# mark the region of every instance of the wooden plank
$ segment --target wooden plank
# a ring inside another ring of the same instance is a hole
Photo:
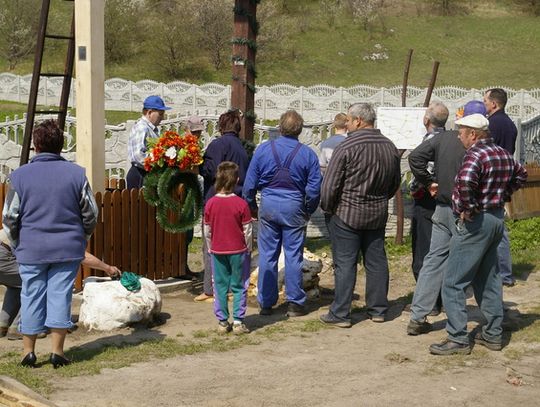
[[[106,191],[103,196],[103,224],[104,228],[103,247],[103,253],[102,257],[103,261],[109,264],[114,264],[114,259],[112,250],[113,244],[113,232],[112,195],[110,191]],[[103,276],[105,274],[102,272],[97,272],[97,275]]]
[[[95,194],[97,205],[99,209],[98,220],[96,228],[91,239],[91,243],[90,247],[91,253],[99,259],[103,259],[104,253],[104,230],[103,207],[103,196],[101,192]],[[91,272],[95,274],[95,271]]]
[[[147,266],[147,278],[153,280],[155,279],[156,265],[156,253],[155,249],[156,239],[156,208],[152,206],[148,206],[147,217],[147,257],[148,261]]]
[[[121,255],[122,261],[116,266],[122,269],[126,269],[130,263],[131,246],[130,231],[130,206],[131,208],[130,199],[130,195],[128,190],[122,190],[120,193],[121,197],[122,207],[122,214],[121,218],[122,228],[122,251]]]
[[[171,277],[178,276],[179,262],[179,254],[177,249],[179,246],[179,235],[177,234],[171,234],[171,267],[169,271],[168,276]]]
[[[147,250],[147,222],[148,212],[149,206],[144,200],[141,190],[136,190],[138,195],[139,207],[139,233],[138,237],[139,243],[139,257],[137,274],[144,276],[148,275],[147,271],[148,267]]]
[[[116,190],[112,192],[112,219],[113,225],[112,252],[113,265],[121,268],[122,260],[122,253],[123,249],[122,240],[122,196],[120,191]]]
[[[130,196],[130,254],[129,252],[130,263],[125,265],[125,270],[135,272],[139,274],[138,256],[139,250],[138,242],[139,236],[139,205],[138,190],[133,189],[131,190],[127,190]]]
[[[170,277],[171,273],[172,253],[172,247],[171,243],[173,234],[172,233],[164,232],[163,253],[163,261],[162,278],[164,279]]]
[[[163,279],[164,259],[165,258],[164,251],[164,247],[165,231],[157,224],[157,220],[155,220],[156,233],[155,250],[156,265],[154,279]]]

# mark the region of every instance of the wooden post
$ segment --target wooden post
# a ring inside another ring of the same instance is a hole
[[[426,94],[426,96],[423,107],[427,107],[429,106],[432,94],[436,81],[438,70],[440,64],[439,61],[435,61],[433,66],[432,75],[430,81]]]
[[[76,71],[77,77],[76,86],[77,128],[77,162],[86,169],[86,174],[94,192],[104,191],[105,173],[105,159],[104,155],[105,145],[104,126],[105,122],[104,109],[104,0],[77,0],[75,4],[76,38]]]
[[[253,140],[253,132],[255,120],[254,102],[255,88],[255,71],[256,39],[258,28],[256,17],[257,2],[254,0],[235,0],[234,17],[234,28],[232,66],[232,83],[231,108],[236,109],[240,109],[243,113],[240,137],[249,140]]]
[[[404,210],[403,197],[400,186],[395,196],[397,218],[395,243],[400,245],[404,243],[403,237],[404,233]],[[410,49],[407,58],[405,66],[404,73],[402,92],[402,107],[406,107],[406,102],[408,82],[408,78],[412,59],[413,49]],[[400,159],[406,150],[399,150],[400,155]]]

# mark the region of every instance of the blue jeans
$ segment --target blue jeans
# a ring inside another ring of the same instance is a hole
[[[505,225],[503,236],[497,250],[498,260],[498,265],[503,283],[514,283],[514,278],[512,274],[512,260],[510,250],[510,245],[507,227]]]
[[[44,332],[46,327],[51,328],[66,329],[72,327],[71,316],[71,307],[73,286],[80,262],[76,261],[46,264],[18,264],[22,281],[21,302],[21,318],[19,330],[22,334],[32,335]]]
[[[466,298],[465,289],[472,284],[476,301],[488,323],[483,328],[483,338],[493,342],[501,342],[502,336],[503,305],[502,298],[502,284],[500,275],[497,265],[497,248],[503,235],[504,225],[504,214],[502,209],[494,211],[476,213],[471,222],[457,222],[456,232],[451,241],[449,258],[443,286],[443,300],[448,320],[446,328],[449,340],[463,344],[468,344]]]
[[[422,267],[420,271],[413,298],[411,308],[411,319],[417,321],[423,321],[435,306],[441,290],[444,274],[446,269],[452,235],[455,231],[455,219],[451,207],[447,205],[438,204],[432,218],[433,225],[429,252],[424,259]]]
[[[267,189],[263,190],[259,212],[259,225],[257,242],[259,251],[258,300],[261,307],[269,308],[276,304],[278,299],[278,260],[283,246],[285,261],[285,285],[286,301],[303,306],[306,300],[306,295],[303,289],[303,277],[302,273],[304,245],[307,221],[307,215],[303,207],[303,198],[299,195],[295,197],[295,193],[291,191]]]
[[[328,225],[332,246],[333,259],[335,267],[335,298],[330,307],[330,314],[337,319],[351,322],[350,312],[356,280],[358,256],[361,252],[366,275],[366,289],[365,294],[368,313],[372,316],[384,316],[388,308],[388,302],[387,298],[389,282],[389,275],[388,264],[384,244],[385,228],[373,230],[357,230],[348,226],[337,216],[333,214]]]

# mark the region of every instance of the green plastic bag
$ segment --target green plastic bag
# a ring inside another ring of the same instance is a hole
[[[123,271],[121,278],[120,277],[120,282],[127,290],[132,291],[138,291],[141,289],[140,276],[134,273],[128,271],[124,272]]]

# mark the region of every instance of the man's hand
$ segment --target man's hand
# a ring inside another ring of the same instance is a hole
[[[438,183],[433,182],[428,188],[429,194],[430,192],[431,197],[435,198],[438,192]]]

